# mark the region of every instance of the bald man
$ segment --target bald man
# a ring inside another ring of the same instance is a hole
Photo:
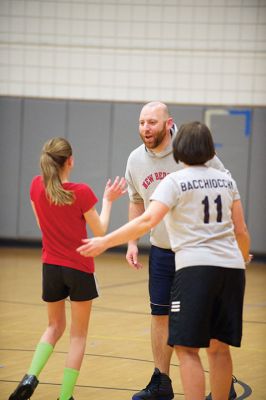
[[[176,164],[172,152],[172,143],[177,131],[177,129],[165,103],[155,101],[145,104],[140,112],[139,123],[139,134],[144,143],[130,153],[126,169],[126,177],[128,185],[129,201],[129,221],[142,214],[148,206],[150,198],[160,181],[168,174],[182,168],[182,164]],[[174,398],[171,379],[169,377],[170,364],[173,348],[167,345],[168,335],[168,319],[171,288],[175,273],[175,257],[171,247],[164,220],[150,231],[150,241],[151,245],[149,257],[149,288],[151,315],[151,342],[155,368],[150,381],[144,389],[133,395],[132,400],[170,400]],[[128,264],[137,269],[142,267],[138,259],[138,250],[137,241],[129,241],[126,257]],[[216,155],[207,164],[219,170],[226,171],[223,165]],[[236,395],[232,381],[229,400],[235,399]],[[207,400],[212,400],[210,394]]]

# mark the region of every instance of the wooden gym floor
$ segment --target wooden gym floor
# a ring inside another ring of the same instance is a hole
[[[126,263],[124,253],[106,253],[96,259],[96,272],[100,288],[100,298],[94,301],[85,356],[74,394],[75,400],[130,400],[134,392],[143,388],[147,383],[153,371],[153,366],[150,342],[150,323],[147,281],[147,254],[141,257],[146,268],[139,271],[131,269]],[[41,274],[40,249],[0,248],[0,400],[6,400],[28,368],[36,345],[46,326],[46,308],[40,297],[41,289]],[[241,349],[232,348],[235,376],[241,381],[235,385],[239,399],[266,400],[266,265],[254,261],[247,269],[247,282],[244,311],[243,340]],[[34,400],[58,399],[65,357],[68,347],[68,329],[56,347],[54,352],[40,376],[40,383],[33,396]],[[176,399],[184,399],[179,376],[178,360],[174,354],[172,360],[171,373]],[[200,350],[206,372],[206,391],[209,392],[208,375],[208,366],[205,351]],[[69,303],[67,307],[69,314]]]

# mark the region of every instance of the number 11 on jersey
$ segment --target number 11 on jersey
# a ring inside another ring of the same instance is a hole
[[[222,221],[222,206],[221,195],[218,195],[214,202],[216,205],[216,209],[217,213],[216,222],[221,223]],[[206,195],[202,201],[203,206],[204,204],[204,223],[208,224],[209,222],[210,215],[209,214],[209,199]]]

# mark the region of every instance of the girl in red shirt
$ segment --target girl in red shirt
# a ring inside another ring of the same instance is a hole
[[[56,137],[46,142],[43,148],[40,160],[42,176],[36,176],[32,181],[30,191],[31,204],[38,224],[42,233],[43,288],[42,297],[47,304],[48,318],[48,326],[42,336],[34,354],[30,368],[15,390],[10,396],[8,400],[27,400],[31,397],[39,382],[38,377],[53,351],[55,345],[63,334],[66,326],[65,303],[66,297],[70,298],[71,310],[70,344],[65,366],[63,380],[59,400],[73,400],[72,394],[76,383],[84,354],[91,308],[93,299],[99,297],[94,272],[94,258],[86,258],[80,255],[76,250],[82,240],[87,237],[86,222],[95,236],[104,235],[108,228],[112,203],[126,192],[126,183],[124,178],[116,177],[113,183],[109,179],[106,185],[102,202],[102,208],[100,216],[95,208],[98,199],[90,187],[86,184],[69,182],[69,176],[74,164],[71,145],[66,139]]]

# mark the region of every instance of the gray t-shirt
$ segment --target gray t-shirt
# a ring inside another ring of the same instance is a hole
[[[233,268],[245,268],[244,261],[235,238],[231,212],[233,201],[240,198],[236,183],[228,174],[206,166],[191,166],[168,175],[160,184],[151,196],[151,200],[156,200],[166,205],[170,209],[164,219],[169,236],[172,250],[176,253],[176,269],[198,265],[210,265]]]
[[[150,198],[157,186],[168,174],[181,169],[183,167],[182,163],[177,164],[173,157],[172,148],[172,143],[161,153],[154,153],[146,148],[144,144],[132,151],[128,158],[125,176],[127,181],[130,201],[135,203],[144,202],[145,209],[148,207]],[[150,231],[150,243],[161,248],[170,249],[171,247],[167,231],[166,230],[164,221],[163,221]],[[216,156],[206,164],[222,171],[226,171],[221,161]],[[175,135],[173,131],[172,139],[173,141]]]

